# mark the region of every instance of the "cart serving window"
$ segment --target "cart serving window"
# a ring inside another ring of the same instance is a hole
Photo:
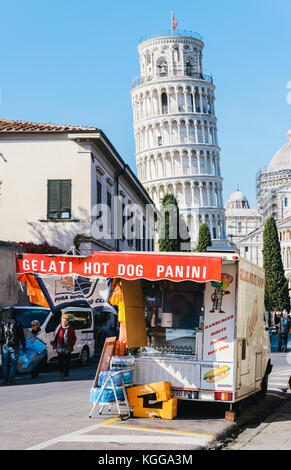
[[[170,281],[160,281],[152,282],[144,280],[142,284],[145,306],[148,343],[143,353],[152,354],[158,354],[161,352],[165,354],[170,354],[195,355],[196,349],[196,333],[203,328],[204,310],[204,294],[205,284],[191,281],[174,282]]]

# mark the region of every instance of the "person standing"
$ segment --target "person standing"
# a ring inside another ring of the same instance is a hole
[[[290,323],[288,314],[287,310],[283,310],[282,314],[280,318],[280,321],[278,325],[278,352],[282,351],[287,352],[288,336],[289,331],[290,327]]]
[[[21,344],[24,354],[26,351],[26,342],[24,333],[22,325],[16,318],[16,310],[11,306],[7,311],[5,319],[1,322],[0,331],[0,343],[2,347],[2,354],[3,362],[2,366],[4,382],[2,383],[12,385],[15,383],[16,368],[18,360],[19,354],[19,349]]]
[[[69,315],[63,314],[61,318],[61,322],[56,329],[51,343],[53,346],[53,350],[56,350],[59,360],[60,369],[60,373],[61,379],[65,380],[69,380],[69,373],[71,354],[73,350],[76,340],[76,336],[74,328],[69,324]]]
[[[45,343],[44,336],[42,331],[40,327],[40,324],[38,320],[33,320],[31,323],[31,333],[44,343]],[[31,372],[31,378],[37,378],[42,367],[46,362],[46,357],[45,357],[39,362],[38,362]]]

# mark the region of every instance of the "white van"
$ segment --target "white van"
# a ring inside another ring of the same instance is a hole
[[[60,323],[61,313],[67,313],[70,317],[69,323],[74,327],[77,339],[71,356],[72,360],[78,360],[81,366],[85,366],[94,354],[94,316],[93,312],[90,308],[74,307],[63,308],[61,312],[57,312],[53,314],[49,308],[33,306],[14,306],[17,313],[17,318],[21,323],[24,328],[31,328],[31,321],[38,320],[42,331],[40,339],[41,339],[47,344],[47,359],[48,363],[52,363],[57,360],[57,353],[53,349],[51,343],[55,329]]]

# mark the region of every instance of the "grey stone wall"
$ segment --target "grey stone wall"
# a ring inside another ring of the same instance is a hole
[[[25,252],[25,250],[17,244],[15,243],[4,242],[0,241],[0,309],[6,306],[11,305],[30,305],[29,299],[26,294],[26,286],[23,293],[21,289],[20,282],[16,280],[18,276],[15,271],[15,263],[14,254],[17,253]]]

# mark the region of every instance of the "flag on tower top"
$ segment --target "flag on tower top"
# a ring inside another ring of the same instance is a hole
[[[172,11],[172,31],[174,31],[177,27],[177,22],[174,16],[174,14]]]

